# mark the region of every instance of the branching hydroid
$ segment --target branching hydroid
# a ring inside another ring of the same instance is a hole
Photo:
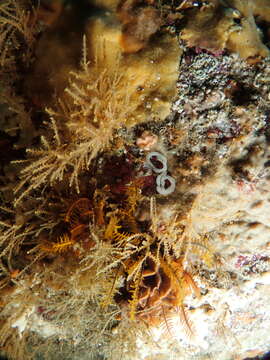
[[[103,151],[110,148],[114,135],[114,142],[116,137],[116,131],[122,127],[128,125],[134,109],[130,99],[132,95],[123,85],[118,60],[114,69],[104,69],[98,71],[101,64],[97,63],[101,56],[97,56],[93,64],[86,61],[86,44],[84,39],[84,53],[81,72],[71,72],[71,84],[66,90],[67,96],[58,102],[58,110],[46,109],[50,119],[50,127],[52,131],[49,137],[41,136],[41,149],[28,149],[30,164],[23,169],[21,173],[22,180],[15,192],[23,190],[15,203],[42,185],[52,185],[58,181],[62,181],[65,173],[69,173],[69,186],[75,185],[77,192],[80,192],[78,179],[80,172],[87,170],[93,160]],[[58,131],[59,123],[63,129]]]
[[[22,44],[25,46],[24,53],[25,61],[29,55],[29,51],[33,45],[35,37],[36,29],[35,30],[36,25],[34,17],[34,12],[30,15],[30,12],[26,8],[23,1],[9,0],[5,0],[0,6],[0,68],[7,67],[11,66],[14,62],[14,50],[18,50]],[[30,20],[30,16],[31,16],[31,22]]]

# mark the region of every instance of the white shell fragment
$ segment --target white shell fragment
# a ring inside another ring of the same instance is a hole
[[[147,154],[146,158],[145,167],[146,169],[150,169],[157,174],[159,174],[156,179],[157,188],[156,189],[157,192],[162,195],[168,195],[172,193],[175,189],[176,183],[175,179],[167,174],[167,159],[165,156],[158,152],[151,152]]]
[[[148,163],[155,173],[163,173],[167,171],[167,160],[165,156],[158,152],[151,152],[147,154],[146,159],[147,163]],[[154,164],[157,163],[161,164],[160,165],[160,167],[158,167]]]
[[[176,183],[174,178],[170,176],[165,173],[161,173],[163,174],[158,175],[156,179],[157,188],[156,189],[159,194],[164,195],[168,195],[172,193],[175,189]]]

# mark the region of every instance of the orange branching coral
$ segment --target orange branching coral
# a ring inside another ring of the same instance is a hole
[[[135,315],[147,321],[151,324],[155,324],[161,322],[163,319],[163,314],[171,311],[171,310],[183,305],[184,297],[192,291],[199,295],[199,291],[197,286],[191,276],[191,275],[184,271],[181,259],[169,262],[165,260],[161,259],[158,261],[153,257],[148,257],[145,261],[140,276],[137,276],[139,280],[129,285],[132,294],[132,298],[130,301],[131,317],[135,317]]]
[[[58,242],[43,244],[40,247],[41,251],[48,253],[60,253],[66,251],[75,244],[74,240],[71,238],[66,234],[65,234],[59,238],[58,241]]]
[[[139,233],[139,226],[136,220],[135,214],[138,204],[138,202],[141,197],[140,191],[135,183],[129,185],[125,187],[125,194],[127,198],[124,202],[122,209],[118,209],[111,214],[109,222],[106,228],[105,234],[105,238],[119,245],[121,243],[125,243],[128,238],[134,234]]]
[[[193,246],[193,244],[188,244],[188,239],[183,239],[183,228],[176,222],[165,225],[159,223],[154,212],[152,216],[152,224],[151,228],[153,232],[139,233],[140,225],[135,216],[134,209],[132,212],[126,213],[119,211],[115,211],[111,217],[104,237],[114,245],[121,253],[110,266],[117,267],[116,278],[124,277],[124,283],[118,290],[113,286],[115,294],[114,297],[116,302],[123,310],[128,308],[130,318],[143,320],[151,326],[161,324],[164,320],[164,316],[169,318],[174,312],[179,312],[182,321],[185,325],[185,329],[191,329],[188,319],[184,316],[183,303],[186,295],[193,293],[197,296],[200,296],[200,292],[192,276],[188,271],[184,269],[185,252],[188,246]],[[138,225],[131,230],[130,220],[133,216],[133,223]],[[132,202],[132,192],[130,189],[127,193]],[[176,254],[177,252],[183,254],[177,258]],[[124,232],[124,228],[129,229],[129,232]],[[163,228],[159,234],[159,228]],[[196,245],[200,245],[199,239]]]
[[[69,224],[70,236],[71,241],[76,242],[81,241],[85,245],[90,242],[92,244],[90,237],[89,230],[89,225],[91,217],[93,217],[94,213],[90,200],[86,198],[82,198],[74,202],[69,209],[65,217],[65,221]],[[89,248],[89,243],[88,246]]]
[[[106,229],[105,236],[106,239],[112,241],[110,242],[115,242],[118,244],[119,244],[127,239],[130,235],[131,234],[123,230],[123,226],[120,223],[122,216],[119,219],[115,216],[117,215],[114,215],[110,217],[110,221]]]
[[[41,243],[38,247],[42,252],[50,254],[51,253],[62,253],[66,251],[74,249],[73,245],[77,244],[77,250],[88,250],[94,245],[94,241],[91,238],[89,228],[90,220],[94,213],[92,205],[89,199],[85,198],[80,198],[71,204],[64,218],[65,225],[65,229],[63,234],[56,241],[52,242],[46,241]]]
[[[65,221],[70,224],[71,228],[73,229],[80,225],[84,217],[89,217],[93,212],[91,208],[91,203],[89,199],[85,198],[81,198],[73,203],[69,209],[65,217]]]
[[[118,291],[115,296],[115,300],[125,312],[124,308],[128,308],[130,318],[133,319],[141,320],[151,326],[165,326],[165,332],[170,333],[170,325],[168,324],[170,317],[179,317],[181,328],[189,336],[193,335],[192,325],[184,308],[184,300],[186,295],[193,293],[199,297],[201,292],[193,279],[192,275],[183,269],[183,258],[172,260],[165,257],[158,258],[154,252],[147,249],[146,253],[142,252],[145,247],[141,245],[143,241],[151,241],[149,237],[142,235],[137,241],[138,251],[133,255],[133,259],[130,257],[123,261],[124,270],[121,272],[126,278],[124,285]],[[151,247],[156,246],[153,240]],[[118,276],[120,276],[118,267]]]

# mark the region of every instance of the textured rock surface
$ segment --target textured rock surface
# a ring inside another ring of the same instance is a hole
[[[180,68],[179,97],[173,106],[178,115],[179,127],[185,127],[189,134],[175,156],[185,153],[184,147],[198,154],[208,151],[209,157],[205,167],[213,174],[208,178],[204,174],[208,172],[197,167],[189,170],[178,168],[179,175],[186,178],[187,186],[184,190],[195,191],[198,195],[194,208],[191,212],[192,222],[196,232],[209,234],[213,246],[220,256],[220,266],[210,270],[200,268],[200,278],[195,279],[200,283],[202,295],[200,299],[190,297],[185,300],[194,328],[194,339],[187,339],[178,333],[180,340],[180,352],[170,350],[176,358],[191,359],[204,359],[233,360],[260,355],[269,350],[270,306],[269,302],[270,290],[270,247],[269,234],[270,207],[269,146],[269,138],[268,134],[270,90],[269,63],[267,59],[256,68],[247,66],[233,56],[216,57],[205,54],[193,55],[185,54]],[[228,91],[228,87],[232,80],[238,83],[236,93]],[[149,359],[165,359],[167,355],[159,357],[141,357]],[[163,337],[157,337],[160,347]],[[165,344],[164,352],[168,351]]]

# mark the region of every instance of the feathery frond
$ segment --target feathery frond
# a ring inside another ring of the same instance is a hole
[[[19,48],[22,42],[26,43],[27,48],[31,48],[34,41],[35,29],[35,22],[30,21],[30,12],[25,9],[22,1],[12,0],[4,0],[0,6],[0,64],[0,68],[8,66],[14,61],[13,56],[13,51]]]
[[[82,172],[88,170],[93,160],[103,151],[110,148],[118,129],[128,124],[134,110],[130,99],[132,95],[123,85],[123,78],[120,72],[119,63],[116,62],[114,69],[101,68],[102,64],[97,63],[89,64],[86,59],[87,52],[84,48],[82,66],[80,71],[71,73],[70,85],[66,90],[67,94],[64,99],[59,100],[58,110],[47,109],[50,119],[51,134],[41,137],[41,149],[28,149],[29,160],[30,164],[21,171],[21,182],[16,189],[16,192],[23,190],[15,203],[18,203],[26,196],[39,187],[50,185],[63,180],[65,174],[69,172],[69,185],[74,186],[79,194],[79,177]],[[61,123],[61,133],[58,129]],[[97,62],[101,56],[97,56]],[[86,46],[84,39],[84,47]]]

